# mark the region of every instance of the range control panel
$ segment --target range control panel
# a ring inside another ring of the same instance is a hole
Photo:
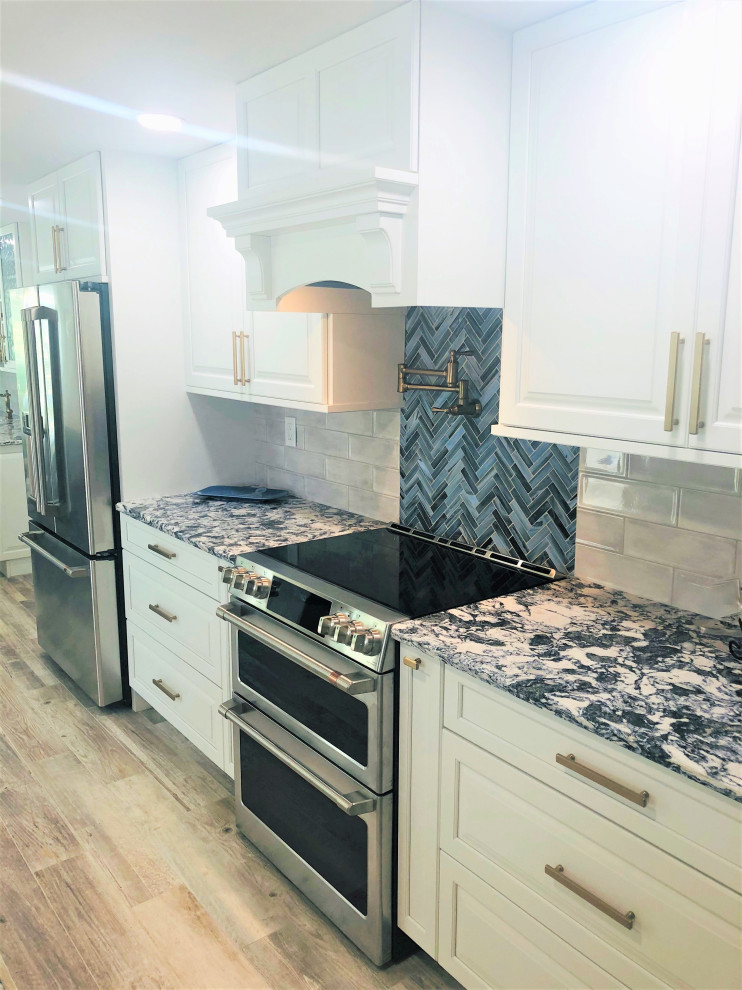
[[[223,568],[222,580],[229,585],[231,596],[273,615],[317,639],[321,639],[330,647],[369,666],[376,667],[376,662],[383,650],[388,636],[388,625],[336,599],[322,596],[311,590],[278,575],[264,566],[240,558],[239,565]]]

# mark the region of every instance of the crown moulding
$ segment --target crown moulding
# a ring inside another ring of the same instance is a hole
[[[418,184],[417,173],[378,167],[355,167],[351,169],[326,169],[290,181],[282,180],[255,187],[235,202],[208,209],[208,215],[219,222],[244,258],[248,298],[257,302],[274,298],[271,239],[275,235],[322,228],[340,224],[349,225],[364,242],[364,286],[376,295],[400,294],[402,286],[403,237],[409,206]],[[322,242],[318,241],[312,252],[322,251]]]

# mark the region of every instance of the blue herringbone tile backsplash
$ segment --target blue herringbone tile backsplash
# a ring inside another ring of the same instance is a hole
[[[483,413],[477,418],[450,417],[430,411],[434,405],[447,405],[454,400],[453,393],[407,392],[403,401],[401,441],[401,520],[405,525],[494,549],[539,563],[548,563],[562,570],[573,570],[574,564],[579,448],[493,437],[489,427],[498,420],[502,309],[415,307],[407,311],[405,360],[408,365],[441,369],[446,365],[450,348],[466,348],[476,355],[459,359],[460,376],[471,381],[471,393],[482,401]]]

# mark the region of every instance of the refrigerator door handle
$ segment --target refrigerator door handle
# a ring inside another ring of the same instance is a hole
[[[22,314],[24,345],[24,356],[28,394],[28,425],[30,441],[29,446],[30,464],[31,497],[35,501],[37,513],[46,515],[46,501],[43,486],[43,441],[37,372],[37,364],[35,329],[32,317],[33,309],[23,309]]]
[[[67,577],[74,578],[86,577],[89,572],[88,567],[82,566],[69,566],[65,564],[48,551],[35,542],[32,538],[35,534],[33,531],[22,534],[17,538],[30,549],[44,558],[57,568],[65,573]]]
[[[58,329],[58,316],[57,311],[43,305],[26,310],[31,361],[27,362],[27,372],[32,400],[32,431],[36,439],[37,461],[37,490],[44,508],[37,502],[37,509],[43,516],[50,506],[59,506],[62,502],[62,479],[59,425],[60,413],[60,371]],[[28,369],[30,363],[33,370]]]

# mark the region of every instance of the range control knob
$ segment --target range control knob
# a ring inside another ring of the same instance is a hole
[[[333,634],[335,627],[348,621],[348,614],[339,612],[331,615],[321,617],[319,622],[317,631],[320,636],[327,636]]]
[[[220,566],[219,570],[222,574],[222,582],[226,584],[230,584],[232,580],[234,574],[235,568],[229,567]]]
[[[247,571],[243,568],[233,568],[232,584],[232,588],[237,591],[244,591],[246,586],[247,578]]]
[[[352,649],[357,652],[367,656],[372,656],[380,653],[383,639],[382,633],[379,630],[373,629],[365,629],[357,633],[353,636],[350,644]]]
[[[339,624],[333,629],[333,639],[340,644],[345,645],[350,645],[354,636],[367,630],[359,620],[350,620]]]
[[[248,579],[247,594],[259,600],[263,600],[268,598],[271,590],[271,579],[254,574],[249,574]]]

